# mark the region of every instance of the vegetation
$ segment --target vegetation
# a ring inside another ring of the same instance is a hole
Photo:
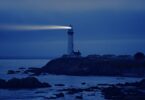
[[[145,58],[145,57],[144,53],[140,52],[137,52],[134,56],[135,59],[138,60],[144,60]]]

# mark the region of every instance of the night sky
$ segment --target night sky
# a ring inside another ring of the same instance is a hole
[[[140,51],[145,53],[145,0],[0,0],[0,25],[61,25],[67,25],[72,24],[74,28],[75,34],[74,39],[75,37],[75,50],[80,50],[83,55],[94,54],[118,54],[116,55],[125,54],[133,54]],[[27,31],[16,31],[6,30],[0,29],[0,58],[7,57],[54,57],[59,56],[67,52],[67,30],[61,30]]]

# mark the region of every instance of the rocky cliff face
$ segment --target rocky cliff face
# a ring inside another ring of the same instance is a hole
[[[99,75],[116,76],[145,76],[145,61],[138,61],[131,59],[92,59],[84,57],[85,58],[81,57],[82,58],[59,58],[52,60],[45,65],[45,66],[41,68],[41,73],[61,74],[66,75],[81,75],[85,76],[92,75]]]

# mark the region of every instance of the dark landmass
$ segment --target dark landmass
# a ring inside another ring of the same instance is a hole
[[[28,77],[26,78],[19,79],[17,78],[13,78],[7,81],[6,81],[2,79],[0,79],[0,88],[3,89],[27,89],[42,88],[50,87],[52,86],[47,83],[42,83],[38,80],[36,79],[38,78],[32,77]]]
[[[43,73],[46,73],[60,75],[67,75],[84,76],[91,76],[89,75],[98,76],[126,76],[141,77],[145,76],[145,61],[144,59],[140,60],[137,60],[132,58],[114,57],[109,58],[102,56],[104,57],[63,57],[51,60],[46,65],[41,68],[32,68],[25,71],[25,73],[30,73],[28,72],[35,73],[32,75],[39,75]]]
[[[138,61],[130,59],[99,59],[81,58],[57,58],[59,59],[55,59],[46,64],[41,70],[43,72],[54,74],[58,74],[73,75],[80,75],[78,76],[85,75],[107,75],[112,76],[116,75],[123,76],[132,76],[130,75],[137,76],[144,76],[145,74],[145,61]]]
[[[97,55],[89,55],[86,57],[82,57],[78,56],[74,57],[68,56],[63,56],[59,58],[54,59],[50,61],[44,66],[41,68],[34,68],[32,67],[24,71],[23,73],[28,74],[34,75],[38,75],[43,74],[43,75],[48,74],[65,75],[84,76],[115,76],[140,77],[144,77],[145,75],[145,56],[143,53],[139,52],[134,55],[135,56],[125,55],[121,55],[117,56],[113,55],[101,55],[103,56]],[[9,71],[8,74],[11,74],[18,73],[18,71]]]

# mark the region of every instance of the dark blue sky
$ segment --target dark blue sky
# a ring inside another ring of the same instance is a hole
[[[7,24],[8,25],[67,25],[71,24],[74,26],[75,36],[75,50],[81,49],[80,50],[84,55],[91,54],[133,54],[138,51],[141,51],[145,53],[145,1],[143,0],[83,0],[26,0],[22,1],[14,0],[0,0],[0,26]],[[16,31],[4,30],[0,29],[0,56],[3,57],[52,57],[61,55],[67,52],[67,37],[66,30],[59,30],[37,31]]]

